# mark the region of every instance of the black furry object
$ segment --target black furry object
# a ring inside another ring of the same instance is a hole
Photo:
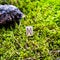
[[[9,25],[13,25],[15,22],[19,23],[19,20],[24,17],[25,17],[23,13],[16,7],[12,5],[0,5],[0,26],[3,25],[7,25],[5,26]]]

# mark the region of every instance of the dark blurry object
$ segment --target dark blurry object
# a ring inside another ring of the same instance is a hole
[[[12,5],[0,5],[0,25],[8,26],[16,24],[15,23],[16,21],[19,25],[19,20],[23,17],[25,17],[23,13],[16,7]]]

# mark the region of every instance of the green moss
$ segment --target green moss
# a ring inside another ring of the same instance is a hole
[[[4,2],[4,0],[1,0],[3,1],[0,0],[1,2],[0,3],[1,4],[6,4],[4,3],[10,4],[12,4],[16,6],[26,15],[25,19],[21,19],[21,24],[18,26],[16,23],[15,29],[11,29],[13,28],[5,30],[5,28],[0,29],[0,60],[55,60],[55,58],[60,57],[60,56],[59,52],[53,53],[55,52],[50,53],[51,51],[60,50],[60,0],[7,0]],[[26,29],[25,27],[27,26],[33,26],[34,34],[32,37],[27,37],[26,34]]]

